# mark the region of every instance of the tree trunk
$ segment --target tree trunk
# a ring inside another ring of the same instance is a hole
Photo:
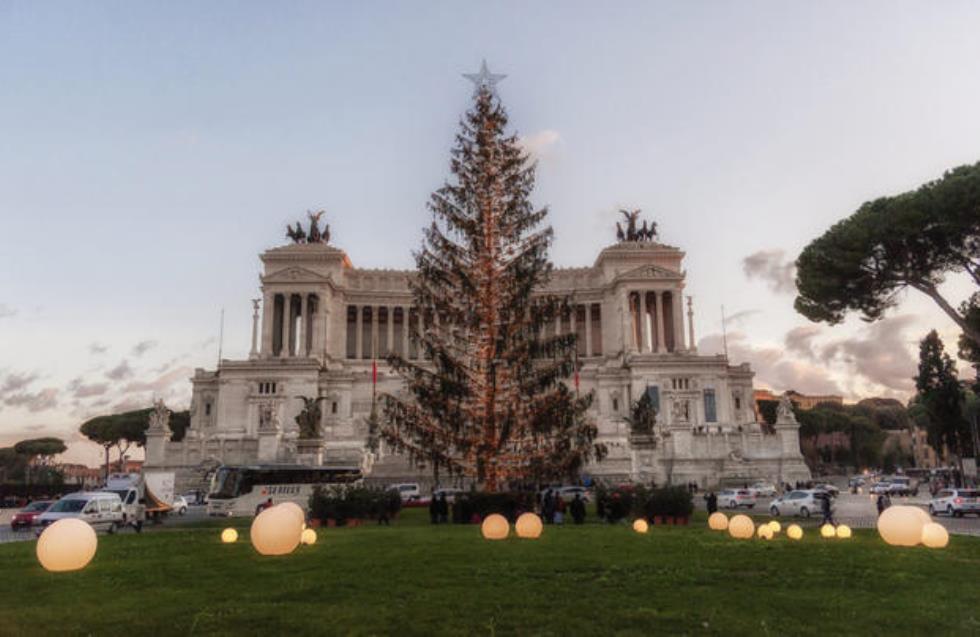
[[[938,291],[934,285],[926,283],[909,282],[910,286],[933,299],[936,304],[962,329],[965,335],[976,343],[980,344],[980,331],[974,330],[961,314],[954,308],[949,303]]]

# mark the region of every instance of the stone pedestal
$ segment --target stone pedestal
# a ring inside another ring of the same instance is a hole
[[[310,466],[322,466],[324,442],[322,438],[313,438],[311,439],[298,439],[296,442],[296,461],[300,464]]]

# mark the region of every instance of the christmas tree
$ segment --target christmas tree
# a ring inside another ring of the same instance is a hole
[[[593,395],[580,396],[564,383],[576,371],[575,334],[553,334],[557,315],[568,311],[568,300],[538,293],[553,268],[546,255],[553,236],[551,227],[541,227],[548,209],[535,210],[528,199],[535,182],[535,171],[514,135],[506,136],[507,115],[488,82],[480,82],[474,96],[474,104],[462,120],[451,155],[451,179],[430,197],[433,222],[424,232],[423,248],[415,254],[418,272],[412,288],[426,328],[412,336],[419,342],[426,360],[420,365],[393,354],[388,361],[407,383],[406,396],[384,395],[384,422],[374,424],[381,439],[418,466],[478,480],[486,490],[496,491],[513,482],[553,480],[576,475],[587,461],[604,457],[605,447],[596,443],[597,429],[585,416]]]

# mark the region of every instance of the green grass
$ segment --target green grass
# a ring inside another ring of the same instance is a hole
[[[946,551],[886,547],[873,531],[858,531],[851,541],[823,540],[810,528],[804,541],[739,541],[705,530],[702,517],[692,527],[654,527],[643,537],[622,526],[547,527],[540,541],[482,541],[478,527],[428,526],[423,511],[409,511],[395,526],[321,530],[319,543],[282,558],[260,558],[244,537],[235,545],[220,545],[217,521],[172,531],[99,537],[99,551],[87,570],[53,575],[40,569],[29,542],[0,545],[0,634],[184,635],[431,634],[523,635],[660,634],[786,635],[791,634],[980,634],[977,575],[980,570],[980,538],[953,537]]]

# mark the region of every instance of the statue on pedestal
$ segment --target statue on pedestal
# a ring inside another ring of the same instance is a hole
[[[785,393],[780,399],[777,409],[777,415],[776,424],[798,424],[793,410],[792,403],[789,398]]]
[[[322,414],[319,403],[326,399],[323,397],[312,398],[303,396],[296,396],[294,397],[304,402],[304,407],[300,414],[295,417],[295,421],[299,427],[299,436],[303,439],[312,439],[320,437],[320,423]]]
[[[150,412],[148,420],[149,424],[148,431],[156,433],[162,432],[166,432],[171,413],[164,403],[163,399],[159,399],[154,402],[153,410]]]
[[[657,226],[657,222],[650,222],[649,227],[647,221],[644,221],[642,227],[638,227],[638,218],[642,210],[638,209],[630,211],[622,210],[618,211],[624,216],[626,225],[625,231],[618,221],[616,224],[617,236],[618,241],[636,242],[653,241],[658,238]]]
[[[329,225],[325,223],[322,231],[319,227],[319,220],[326,211],[320,210],[315,212],[307,211],[310,225],[309,233],[305,232],[301,223],[297,221],[294,228],[287,224],[286,236],[296,244],[312,244],[321,243],[325,244],[329,243],[330,237]]]

